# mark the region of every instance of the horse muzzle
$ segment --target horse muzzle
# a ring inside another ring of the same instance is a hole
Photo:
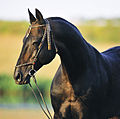
[[[20,85],[27,84],[30,82],[30,78],[31,76],[33,73],[32,71],[30,72],[26,75],[24,75],[24,78],[22,72],[18,71],[20,70],[15,70],[14,75],[14,77],[15,83]],[[32,74],[30,75],[28,74]]]

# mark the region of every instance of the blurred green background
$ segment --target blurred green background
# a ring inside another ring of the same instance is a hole
[[[15,22],[11,21],[0,21],[0,104],[21,103],[33,103],[34,98],[32,93],[28,85],[20,86],[16,85],[13,79],[14,67],[19,56],[22,45],[22,40],[27,29],[29,24],[28,22],[24,21]],[[84,38],[95,47],[100,51],[103,51],[111,47],[115,46],[120,45],[120,19],[97,19],[95,20],[78,20],[81,21],[75,24],[81,32]],[[46,100],[50,103],[50,97],[49,95],[51,82],[54,75],[60,63],[60,61],[59,56],[55,56],[57,57],[48,65],[43,67],[37,74],[37,78],[39,86]],[[34,89],[36,90],[35,86]]]
[[[39,119],[37,118],[47,119],[40,109],[38,104],[32,93],[32,92],[28,85],[16,85],[13,78],[14,68],[21,51],[22,46],[23,38],[29,25],[29,18],[27,9],[29,8],[34,15],[35,12],[35,7],[39,9],[43,15],[44,18],[50,17],[54,17],[56,16],[64,18],[69,21],[76,25],[85,39],[97,49],[101,52],[115,46],[120,46],[120,0],[98,0],[100,1],[94,0],[58,0],[60,1],[54,0],[4,0],[0,2],[0,61],[0,119]],[[46,100],[51,112],[53,112],[50,101],[50,86],[53,78],[58,67],[60,63],[60,59],[58,55],[56,57],[50,64],[46,65],[39,70],[36,75],[39,87],[42,93]],[[32,79],[31,78],[31,82],[35,91],[37,92],[36,88]]]

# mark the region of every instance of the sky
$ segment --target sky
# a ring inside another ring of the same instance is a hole
[[[62,17],[69,20],[72,19],[86,18],[90,19],[99,18],[109,18],[120,17],[120,0],[0,0],[0,19],[3,20],[28,20],[28,13],[27,9],[29,8],[33,14],[35,12],[34,9],[37,8],[40,10],[44,17],[44,18],[57,16]]]

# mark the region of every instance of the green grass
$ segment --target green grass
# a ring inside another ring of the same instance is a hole
[[[34,101],[32,100],[36,100],[35,99],[29,86],[30,85],[19,85],[15,84],[15,82],[12,76],[7,74],[1,74],[0,77],[0,104],[9,103],[30,103]],[[50,96],[49,98],[50,94],[49,95],[50,90],[51,80],[47,78],[48,79],[44,78],[41,78],[37,77],[37,79],[38,85],[43,95],[47,101],[48,102],[50,102]],[[39,96],[36,86],[35,86],[33,81],[31,81],[31,83],[33,86],[34,91],[37,92],[37,96],[39,97]]]

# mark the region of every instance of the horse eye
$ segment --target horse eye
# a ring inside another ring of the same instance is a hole
[[[40,42],[39,44],[39,41],[34,41],[32,44],[32,45],[37,46],[39,46]]]

